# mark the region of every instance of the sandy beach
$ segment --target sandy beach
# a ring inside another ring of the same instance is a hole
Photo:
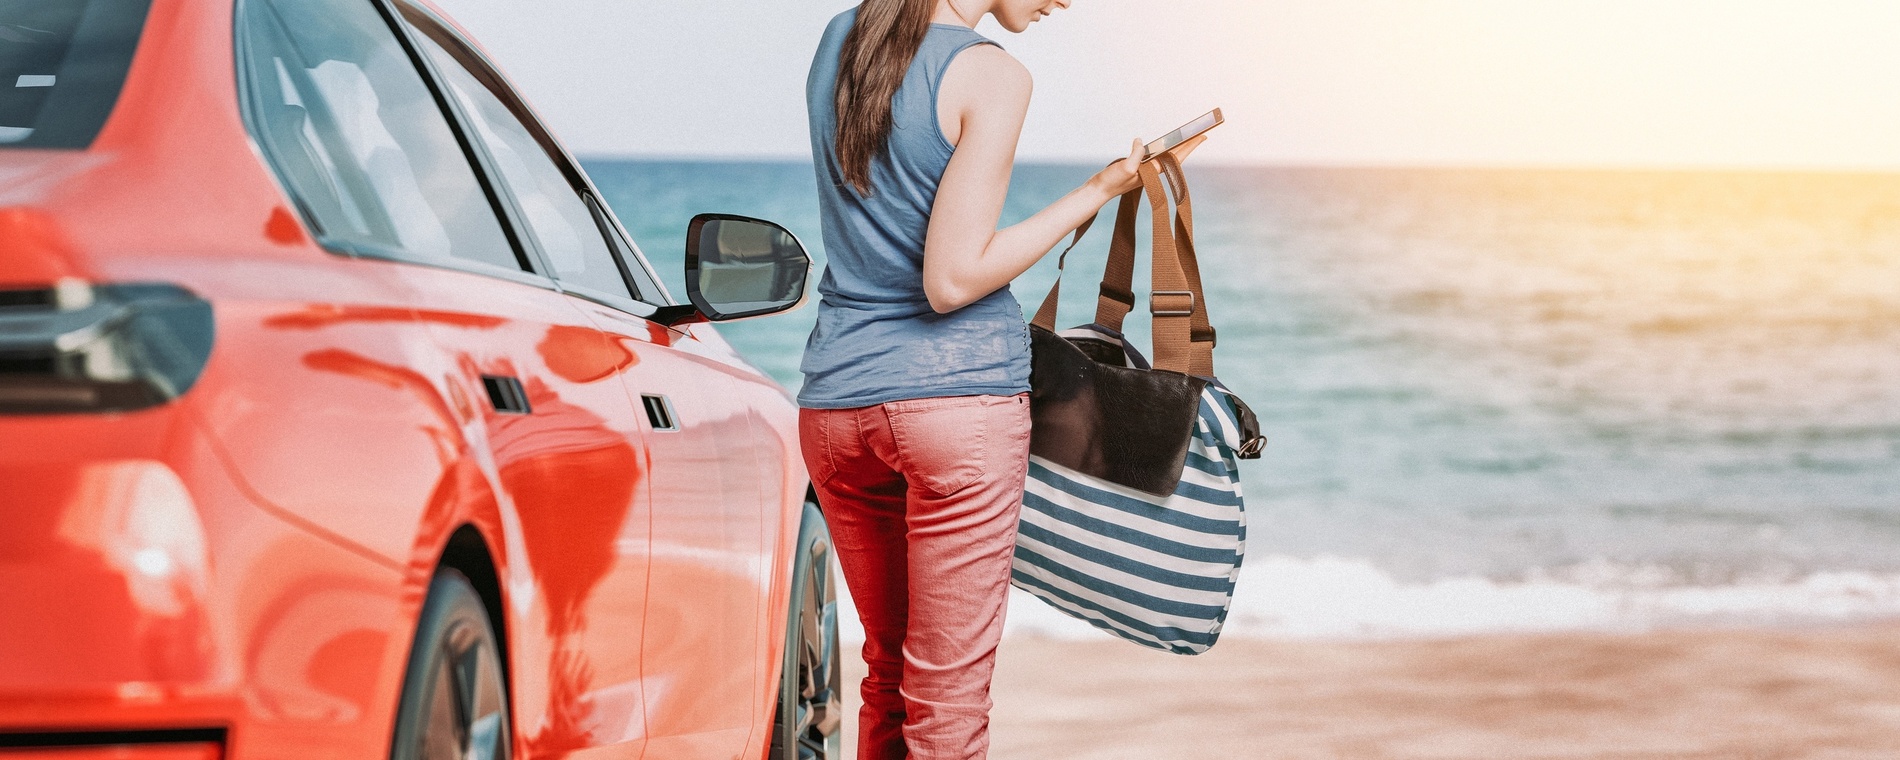
[[[1067,641],[1020,636],[1005,640],[995,681],[992,756],[998,760],[1127,758],[1400,759],[1659,759],[1900,758],[1900,623],[1822,629],[1669,631],[1639,634],[1500,635],[1431,640],[1335,643],[1227,639],[1205,656],[1189,658],[1148,652],[1117,640]],[[862,666],[846,670],[851,713],[846,731],[855,733],[856,685]]]

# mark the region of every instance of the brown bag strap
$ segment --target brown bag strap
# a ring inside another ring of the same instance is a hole
[[[1189,374],[1214,377],[1213,350],[1216,346],[1217,334],[1212,326],[1196,252],[1194,239],[1191,195],[1183,168],[1177,157],[1171,153],[1165,153],[1156,159],[1162,164],[1163,173],[1170,179],[1176,203],[1175,230],[1176,245],[1181,265],[1195,299],[1190,325]]]
[[[1133,283],[1136,249],[1136,219],[1144,192],[1138,188],[1121,196],[1103,278],[1099,288],[1095,323],[1119,333],[1122,329],[1125,318],[1136,305]]]
[[[1134,307],[1135,301],[1131,288],[1135,249],[1134,232],[1135,215],[1142,196],[1142,190],[1138,188],[1120,196],[1110,254],[1098,298],[1097,323],[1119,331],[1124,317]],[[1091,216],[1076,228],[1069,244],[1058,257],[1058,277],[1030,323],[1054,332],[1062,277],[1066,266],[1066,258],[1096,222],[1096,216]],[[1111,281],[1119,284],[1118,290],[1111,287]]]
[[[1058,260],[1058,273],[1056,281],[1042,303],[1031,323],[1044,329],[1054,332],[1062,276],[1066,265],[1066,257],[1082,239],[1095,222],[1095,217],[1091,216],[1075,229],[1070,243],[1061,253]]]
[[[1194,244],[1191,199],[1180,162],[1171,152],[1141,165],[1142,187],[1121,196],[1108,258],[1098,295],[1096,324],[1119,332],[1136,302],[1132,289],[1136,248],[1135,237],[1137,207],[1144,195],[1153,213],[1150,308],[1153,324],[1153,363],[1156,368],[1211,377],[1214,332],[1209,321]],[[1080,225],[1059,258],[1057,279],[1031,323],[1054,332],[1062,276],[1067,256],[1096,221],[1093,216]]]
[[[1191,369],[1190,352],[1192,317],[1200,299],[1193,289],[1181,265],[1168,192],[1159,162],[1151,161],[1142,164],[1140,172],[1152,215],[1151,288],[1149,304],[1152,319],[1153,363],[1157,369],[1186,373]]]

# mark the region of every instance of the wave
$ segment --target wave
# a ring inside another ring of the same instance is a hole
[[[1473,576],[1453,577],[1418,583],[1402,582],[1369,560],[1355,558],[1271,556],[1247,560],[1223,635],[1232,638],[1277,639],[1379,639],[1424,638],[1500,633],[1597,632],[1638,632],[1663,628],[1836,624],[1900,617],[1900,574],[1850,570],[1811,573],[1799,577],[1738,582],[1724,585],[1690,585],[1674,583],[1668,570],[1648,565],[1623,565],[1599,561],[1555,571],[1529,573],[1524,579],[1503,581]],[[1013,588],[1004,635],[1089,640],[1105,635],[1085,623],[1065,616],[1027,594]],[[840,598],[841,635],[846,641],[861,642],[864,635],[848,598]]]

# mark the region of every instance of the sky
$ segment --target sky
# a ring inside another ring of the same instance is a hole
[[[1037,86],[1019,152],[1021,160],[1101,162],[1122,154],[1132,137],[1152,138],[1218,105],[1228,118],[1195,160],[1231,164],[1424,165],[1900,170],[1900,3],[1893,0],[1075,0],[1074,6],[1015,36],[987,21],[979,28],[1029,66]],[[576,154],[808,158],[803,83],[819,33],[846,0],[435,0],[482,43]]]

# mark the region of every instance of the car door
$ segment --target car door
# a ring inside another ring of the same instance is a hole
[[[404,306],[381,318],[417,327],[434,349],[397,363],[372,356],[324,355],[322,366],[357,381],[366,400],[386,386],[439,398],[439,457],[486,483],[486,494],[455,494],[461,480],[443,476],[428,497],[430,515],[495,514],[499,525],[485,526],[505,560],[503,630],[509,646],[516,736],[532,754],[591,750],[604,756],[639,757],[646,735],[640,664],[649,525],[643,429],[616,373],[634,360],[571,305],[547,274],[545,240],[524,210],[534,197],[513,191],[478,128],[414,52],[417,42],[382,0],[254,0],[245,6],[246,75],[266,153],[325,247],[357,257],[402,295]],[[278,320],[288,328],[377,322],[378,312],[320,309]],[[393,534],[406,538],[444,534],[455,526],[414,525],[422,503],[395,510],[412,522]],[[376,454],[388,446],[364,445],[355,458],[367,471],[346,476],[352,483],[379,472]],[[403,547],[409,563],[433,563],[438,545]],[[434,509],[436,500],[486,499],[491,508]],[[417,423],[369,418],[358,422],[367,433]]]
[[[644,425],[651,524],[649,587],[640,643],[650,756],[730,758],[743,749],[762,718],[759,707],[765,691],[761,652],[770,549],[765,508],[748,404],[738,400],[731,367],[700,350],[694,337],[643,318],[665,299],[576,166],[482,56],[447,26],[419,7],[404,6],[423,49],[481,137],[548,267],[567,295],[569,305],[604,335],[616,354],[628,357],[614,372]]]
[[[524,370],[526,411],[497,426],[491,445],[506,484],[529,492],[519,510],[531,551],[540,540],[554,553],[539,558],[551,663],[542,724],[518,726],[529,750],[536,754],[597,750],[588,755],[623,756],[643,750],[649,738],[641,666],[652,514],[647,483],[652,469],[642,419],[619,378],[641,358],[618,337],[601,331],[562,290],[581,287],[632,300],[633,287],[593,214],[544,146],[535,142],[497,96],[506,86],[443,24],[418,7],[399,2],[398,9],[426,67],[431,69],[489,176],[535,271],[552,278],[551,288],[525,288],[513,283],[456,283],[440,291],[439,300],[457,314],[491,315],[521,321],[528,333],[505,339],[490,324],[441,325],[458,351],[489,382],[506,369]]]
[[[661,757],[730,758],[740,751],[750,737],[769,673],[762,663],[762,651],[772,545],[767,541],[768,517],[778,513],[762,505],[759,466],[749,411],[726,365],[698,352],[697,339],[680,331],[645,328],[624,312],[600,304],[589,309],[598,324],[624,338],[641,360],[622,377],[647,414],[653,468],[648,479],[654,511],[650,582],[643,655],[653,753]]]

